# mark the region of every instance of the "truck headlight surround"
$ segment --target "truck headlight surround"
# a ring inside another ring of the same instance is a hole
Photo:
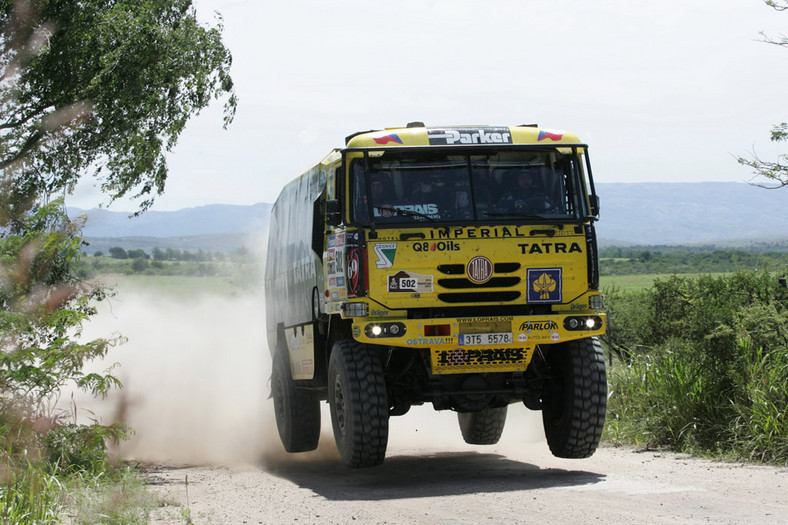
[[[373,338],[400,337],[406,333],[406,327],[403,323],[397,322],[387,322],[385,323],[369,323],[364,328],[364,332],[367,337]]]
[[[598,316],[572,316],[566,318],[563,324],[565,329],[569,331],[597,330],[601,328],[603,323],[602,318]]]

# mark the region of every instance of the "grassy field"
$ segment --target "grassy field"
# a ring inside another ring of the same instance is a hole
[[[633,275],[622,275],[602,276],[600,279],[600,287],[603,291],[614,287],[621,291],[630,291],[641,290],[649,288],[656,279],[664,280],[673,274],[635,274]],[[698,273],[696,274],[680,274],[684,277],[693,278],[702,275],[721,276],[727,273],[712,273],[704,274]]]
[[[185,298],[207,295],[215,295],[225,297],[229,297],[253,293],[258,293],[262,296],[262,283],[244,283],[237,279],[229,278],[225,276],[149,275],[134,275],[108,274],[98,276],[94,280],[111,287],[120,293],[133,291],[140,293],[159,293],[164,295]]]

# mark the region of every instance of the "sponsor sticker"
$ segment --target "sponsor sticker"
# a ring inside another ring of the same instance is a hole
[[[376,262],[376,268],[382,269],[391,268],[394,262],[397,248],[397,243],[378,243],[373,247],[374,252],[378,258]]]
[[[436,251],[440,252],[449,251],[460,251],[460,243],[453,241],[440,241],[438,242],[414,242],[412,246],[414,251],[419,252],[423,252]]]
[[[483,349],[458,348],[446,350],[432,350],[432,368],[434,373],[462,373],[470,371],[499,370],[524,370],[529,361],[531,352],[528,348],[505,348]]]
[[[433,293],[433,275],[424,275],[406,271],[400,271],[395,274],[387,277],[387,289],[389,293]]]
[[[527,302],[532,304],[535,303],[558,303],[562,302],[562,268],[529,268],[527,272]]]
[[[433,129],[428,130],[429,145],[455,145],[478,144],[512,144],[511,131],[506,127],[488,127],[484,128],[464,127],[453,128]]]
[[[357,297],[360,290],[361,280],[361,264],[359,251],[356,247],[348,251],[347,273],[348,285],[348,297]]]
[[[542,341],[551,340],[556,342],[560,339],[559,326],[554,320],[529,320],[521,323],[519,327],[518,341],[523,342],[528,340],[535,341]]]
[[[417,338],[407,339],[405,344],[412,346],[422,346],[427,345],[431,346],[438,345],[451,345],[456,343],[454,337],[419,337]]]
[[[440,219],[440,212],[437,203],[425,203],[423,204],[414,204],[394,205],[386,204],[382,206],[375,206],[373,212],[374,216],[388,218],[393,216],[397,213],[397,209],[406,212],[413,212],[412,219],[419,221],[428,220],[424,217],[419,216],[422,215],[434,219]]]
[[[558,330],[558,325],[555,321],[549,320],[543,321],[526,321],[521,324],[519,330],[529,333],[533,331],[546,331],[550,332]]]
[[[313,377],[314,373],[314,359],[305,359],[298,363],[296,374],[298,375],[302,375],[310,377]]]

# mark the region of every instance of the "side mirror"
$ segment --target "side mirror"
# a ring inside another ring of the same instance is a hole
[[[337,226],[341,224],[341,208],[339,200],[327,200],[326,203],[326,223],[330,226]]]
[[[589,196],[590,202],[590,207],[591,215],[596,217],[599,216],[600,208],[600,203],[599,196],[594,194]]]

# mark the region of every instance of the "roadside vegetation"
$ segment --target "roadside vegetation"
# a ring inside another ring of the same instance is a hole
[[[667,276],[657,279],[646,289],[623,291],[614,285],[605,290],[610,326],[604,340],[610,355],[608,422],[606,437],[615,443],[624,443],[722,457],[788,464],[788,300],[785,278],[788,271],[787,265],[780,270],[747,270],[719,276]]]
[[[87,524],[97,516],[103,516],[116,522],[129,523],[142,510],[145,491],[124,466],[112,463],[107,454],[107,444],[126,438],[131,431],[120,422],[79,424],[71,411],[54,408],[63,388],[71,387],[102,396],[112,389],[120,387],[111,367],[102,373],[87,373],[82,370],[85,363],[105,356],[110,348],[122,342],[121,337],[80,340],[82,323],[95,313],[95,304],[107,298],[107,290],[83,282],[70,271],[79,256],[79,224],[71,222],[63,212],[62,202],[56,201],[11,226],[0,240],[0,403],[0,523],[56,523],[68,516]],[[116,497],[122,493],[131,497]]]
[[[225,99],[224,124],[232,122],[237,103],[229,70],[232,59],[221,38],[222,26],[199,23],[191,0],[151,0],[143,2],[0,0],[0,523],[145,523],[151,503],[146,490],[124,466],[114,464],[107,455],[107,444],[124,438],[132,431],[119,422],[77,423],[74,410],[55,409],[62,388],[68,386],[99,396],[121,386],[110,370],[100,373],[85,373],[82,366],[105,356],[109,348],[123,341],[120,337],[83,341],[81,325],[96,313],[96,303],[107,298],[109,291],[79,276],[82,222],[69,220],[63,200],[87,174],[109,202],[124,197],[133,198],[143,213],[163,191],[168,173],[166,158],[189,120],[217,98]]]

